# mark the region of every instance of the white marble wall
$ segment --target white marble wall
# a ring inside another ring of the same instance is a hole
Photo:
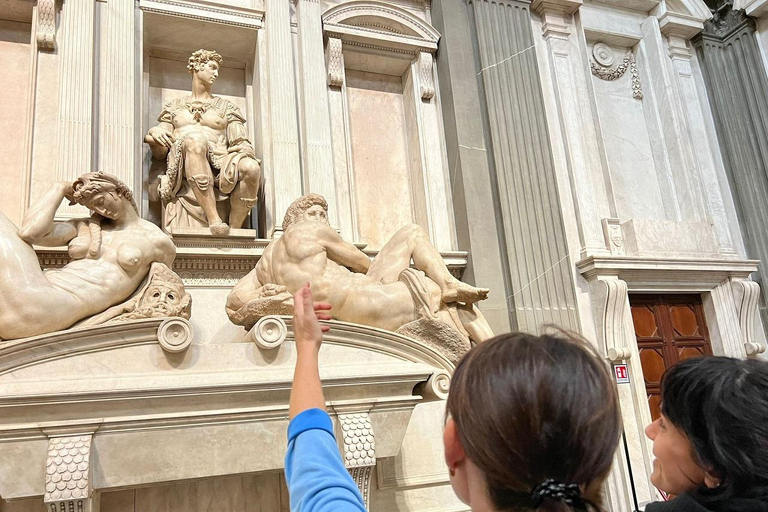
[[[533,19],[534,32],[540,34],[537,49],[569,248],[579,273],[577,298],[582,331],[597,342],[600,350],[630,364],[634,384],[619,389],[630,457],[619,454],[607,487],[611,509],[626,509],[631,499],[629,476],[631,470],[636,496],[641,502],[657,498],[649,481],[651,455],[642,430],[649,418],[627,298],[633,293],[701,293],[715,353],[744,357],[750,337],[739,334],[742,328],[764,341],[762,327],[751,319],[741,327],[739,309],[744,302],[729,283],[746,279],[755,262],[744,262],[745,254],[701,72],[689,40],[701,30],[710,10],[699,0],[684,5],[660,1],[615,4],[588,0],[541,0],[532,2],[538,16]],[[598,44],[609,46],[616,67],[630,49],[636,60],[641,96],[633,94],[631,71],[610,82],[592,73],[593,47]],[[600,233],[601,217],[613,217]]]
[[[30,22],[0,20],[0,64],[7,74],[5,82],[3,96],[12,101],[4,101],[0,113],[0,132],[15,135],[6,139],[0,150],[0,175],[3,179],[3,186],[0,190],[0,202],[3,206],[3,212],[12,222],[19,224],[25,205],[27,184],[25,178],[29,163],[25,150],[28,143],[27,130],[29,126],[30,70],[32,27]]]

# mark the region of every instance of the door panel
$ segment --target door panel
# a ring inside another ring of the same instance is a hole
[[[660,381],[664,371],[679,361],[704,355],[713,355],[703,312],[700,295],[637,295],[630,297],[630,304],[650,410],[654,420],[660,416]]]

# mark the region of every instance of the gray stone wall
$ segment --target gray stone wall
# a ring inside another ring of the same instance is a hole
[[[755,23],[741,11],[732,9],[732,0],[727,0],[714,10],[714,18],[706,23],[704,31],[694,42],[702,68],[713,110],[724,161],[739,216],[748,257],[761,260],[760,269],[753,277],[761,286],[761,314],[764,326],[768,327],[768,288],[765,284],[768,258],[768,79],[755,35]]]

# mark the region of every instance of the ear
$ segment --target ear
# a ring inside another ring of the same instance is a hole
[[[466,458],[465,452],[461,444],[457,427],[455,421],[449,416],[446,422],[443,435],[445,458],[446,463],[449,469],[454,469],[463,462]]]
[[[707,488],[718,488],[721,484],[721,478],[718,476],[708,471],[705,471],[704,476],[704,483]]]

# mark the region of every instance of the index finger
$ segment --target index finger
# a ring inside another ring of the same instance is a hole
[[[294,295],[294,315],[297,317],[301,317],[304,312],[304,297],[303,293],[306,286],[305,283]]]
[[[332,305],[330,303],[324,302],[314,302],[314,310],[317,311],[329,310],[332,309]]]

